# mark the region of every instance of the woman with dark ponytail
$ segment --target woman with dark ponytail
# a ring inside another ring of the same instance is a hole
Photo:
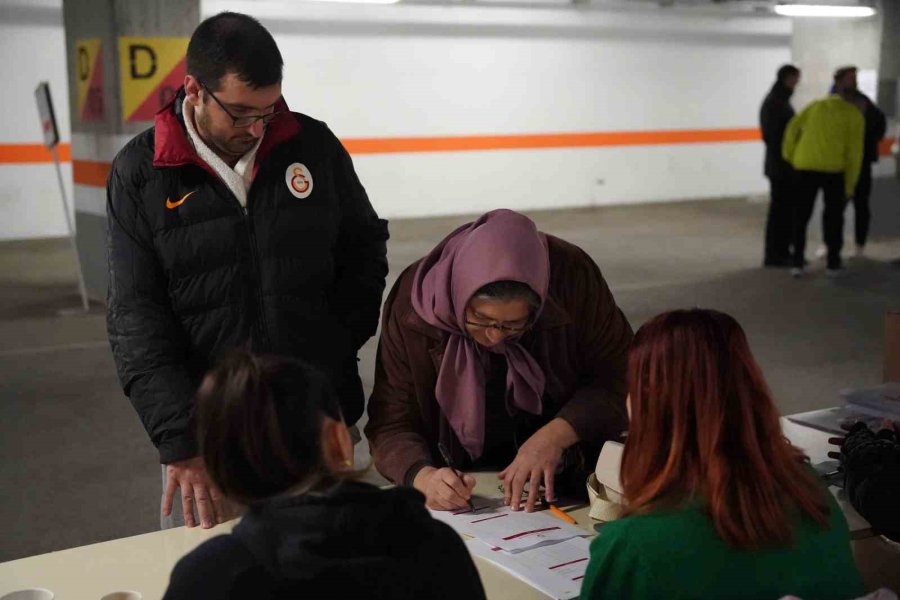
[[[248,507],[241,521],[230,534],[211,539],[183,558],[175,568],[164,600],[188,599],[349,598],[485,598],[479,576],[461,538],[446,525],[430,518],[419,492],[406,488],[383,490],[354,480],[352,441],[340,411],[340,404],[327,378],[309,365],[295,360],[254,356],[243,353],[232,355],[206,377],[199,390],[196,405],[198,441],[210,477],[225,496]]]

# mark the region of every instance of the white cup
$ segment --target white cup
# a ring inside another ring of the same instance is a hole
[[[138,592],[134,591],[116,591],[107,594],[103,596],[101,600],[142,600],[143,598],[142,594]]]
[[[42,588],[32,588],[28,589],[18,590],[0,597],[0,600],[53,600],[55,596],[52,591]]]

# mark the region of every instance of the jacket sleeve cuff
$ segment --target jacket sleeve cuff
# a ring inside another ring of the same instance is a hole
[[[598,445],[607,440],[618,440],[628,427],[627,415],[618,405],[611,402],[598,401],[591,398],[592,392],[588,390],[582,390],[557,412],[556,416],[566,421],[573,429],[581,442]]]
[[[401,484],[407,487],[412,487],[416,476],[424,467],[433,466],[427,461],[418,461],[407,469]]]
[[[162,442],[158,448],[161,464],[169,464],[198,456],[199,453],[196,441],[192,435],[184,434],[170,438]]]

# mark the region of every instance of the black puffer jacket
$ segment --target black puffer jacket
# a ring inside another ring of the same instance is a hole
[[[183,558],[174,568],[164,600],[203,598],[207,600],[344,599],[401,600],[484,599],[484,590],[472,559],[459,536],[449,526],[430,517],[420,493],[406,487],[383,490],[364,484],[349,482],[326,494],[274,499],[249,511],[231,534],[211,539]]]
[[[791,176],[793,170],[791,166],[782,156],[782,142],[787,125],[795,113],[790,103],[792,93],[790,89],[777,80],[763,102],[760,112],[760,122],[762,134],[766,149],[765,162],[765,175],[770,178],[782,178]]]
[[[193,397],[204,372],[225,354],[236,348],[303,358],[333,375],[348,423],[354,423],[362,413],[364,400],[356,362],[357,349],[375,333],[387,268],[386,253],[387,223],[377,217],[341,143],[323,123],[301,114],[287,112],[270,124],[258,151],[246,210],[211,168],[198,157],[187,137],[181,114],[183,90],[171,104],[157,115],[155,127],[137,136],[116,156],[108,182],[108,332],[120,380],[165,464],[197,455],[191,420]],[[309,196],[301,198],[289,188],[297,164],[305,167],[304,177],[312,180]]]

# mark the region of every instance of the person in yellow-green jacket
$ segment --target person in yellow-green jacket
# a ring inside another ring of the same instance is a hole
[[[827,247],[827,274],[836,276],[842,268],[841,251],[843,243],[843,216],[847,199],[853,195],[860,174],[863,158],[865,123],[862,113],[855,103],[855,93],[841,87],[841,93],[813,102],[790,121],[784,136],[782,148],[783,158],[795,168],[795,198],[793,216],[793,263],[792,274],[796,277],[803,275],[807,227],[819,189],[823,189],[825,205],[823,220],[825,243]],[[855,67],[845,67],[835,72],[835,81],[841,81],[851,72],[855,74]]]
[[[713,310],[695,309],[663,313],[641,326],[629,350],[627,403],[630,420],[620,471],[626,506],[623,518],[607,523],[590,547],[590,556],[581,591],[581,600],[707,600],[775,600],[787,595],[818,600],[845,600],[862,596],[866,591],[852,556],[848,526],[840,508],[803,455],[783,434],[774,401],[740,325],[731,316]]]

